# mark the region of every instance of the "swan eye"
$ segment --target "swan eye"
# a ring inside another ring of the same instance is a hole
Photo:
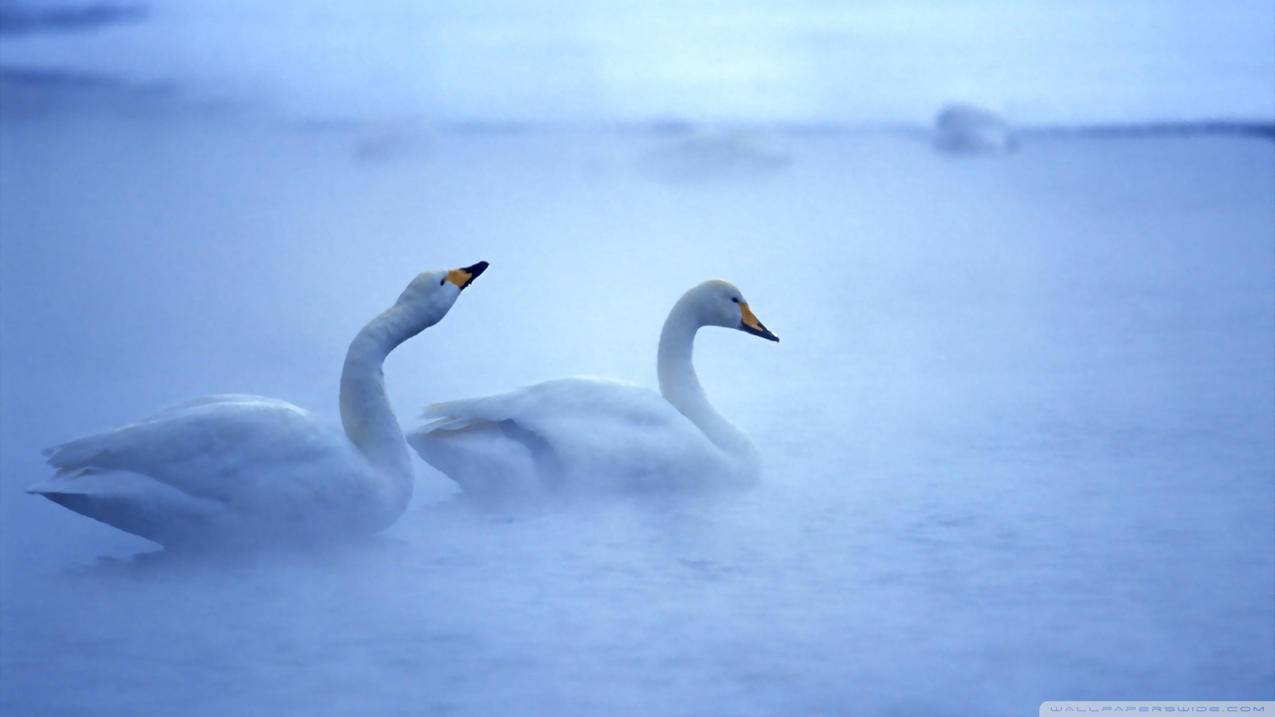
[[[439,286],[443,286],[446,282],[446,277],[445,277],[441,280],[440,281]]]
[[[732,297],[731,301],[734,303],[738,304],[739,303],[739,299],[736,297]]]

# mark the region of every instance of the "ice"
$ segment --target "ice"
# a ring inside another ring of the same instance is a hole
[[[1014,134],[1006,120],[986,108],[960,103],[947,105],[935,119],[934,136],[935,147],[943,151],[958,153],[1001,153],[1011,151],[1016,145]]]

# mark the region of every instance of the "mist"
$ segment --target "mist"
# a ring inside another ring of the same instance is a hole
[[[7,3],[0,18],[0,705],[5,713],[910,714],[1029,715],[1045,699],[1275,699],[1275,92],[1268,5],[997,3],[604,7],[576,2],[542,13],[503,4],[341,7],[186,2],[58,15],[41,3]],[[655,345],[668,309],[689,286],[716,276],[736,283],[781,344],[713,327],[699,332],[694,362],[709,399],[762,453],[760,485],[735,491],[474,506],[449,478],[417,460],[413,503],[387,532],[344,545],[220,556],[184,557],[22,491],[50,473],[40,450],[206,393],[256,393],[293,402],[338,425],[337,380],[348,343],[419,271],[492,262],[441,322],[390,355],[384,375],[400,424],[412,429],[427,402],[497,393],[551,378],[599,374],[655,388]],[[956,154],[937,150],[924,127],[949,100],[987,106],[1017,132],[1012,148]],[[1108,41],[1080,48],[1083,28]],[[984,34],[1030,22],[1031,33]]]

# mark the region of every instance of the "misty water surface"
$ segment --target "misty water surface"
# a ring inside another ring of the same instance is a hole
[[[944,157],[913,137],[876,134],[429,131],[423,128],[88,114],[0,123],[3,314],[3,644],[0,683],[6,712],[174,713],[781,714],[1030,714],[1046,698],[1275,698],[1275,248],[1275,144],[1242,137],[1038,138],[1007,157]],[[665,311],[687,286],[714,275],[735,281],[782,344],[715,329],[700,332],[696,364],[711,400],[755,440],[767,467],[760,487],[728,495],[468,509],[444,476],[419,463],[417,498],[386,534],[332,551],[222,559],[132,558],[155,547],[20,491],[46,474],[39,449],[199,394],[243,390],[288,399],[335,421],[338,371],[349,338],[419,271],[482,260],[493,265],[443,322],[397,351],[385,366],[390,395],[407,427],[425,402],[498,391],[549,378],[588,372],[654,385],[654,346]]]

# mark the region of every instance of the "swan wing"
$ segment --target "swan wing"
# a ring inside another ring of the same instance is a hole
[[[56,469],[59,481],[95,474],[118,472],[143,475],[193,497],[228,502],[252,487],[281,478],[318,477],[357,467],[356,457],[342,436],[318,423],[311,414],[287,402],[256,396],[232,394],[198,398],[163,410],[144,419],[113,430],[85,437],[45,450],[48,463]]]
[[[434,419],[409,435],[409,441],[422,458],[467,487],[480,480],[490,481],[493,473],[525,477],[533,472],[542,485],[585,478],[596,481],[619,480],[631,488],[703,465],[705,461],[720,461],[720,457],[700,431],[657,393],[635,385],[607,379],[581,377],[545,382],[500,395],[434,404],[426,408],[425,417]]]

